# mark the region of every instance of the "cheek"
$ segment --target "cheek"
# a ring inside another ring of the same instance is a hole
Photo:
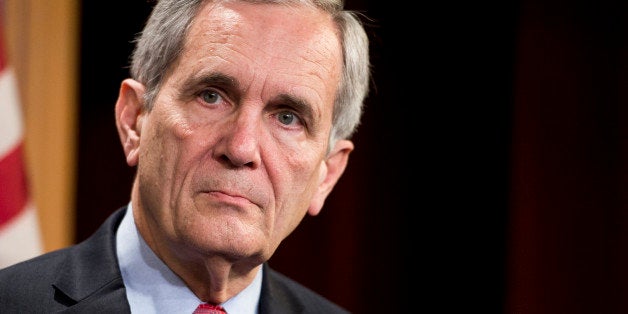
[[[283,171],[275,178],[276,186],[281,191],[279,200],[281,215],[289,217],[294,217],[289,220],[300,220],[306,213],[313,197],[317,190],[319,184],[321,171],[320,166],[321,162],[318,160],[303,160],[303,158],[297,157],[287,161],[286,165],[277,168],[288,171]],[[298,155],[301,156],[309,156],[306,152]]]
[[[178,169],[184,161],[180,158],[184,156],[191,156],[191,152],[187,151],[186,145],[190,147],[194,147],[188,143],[192,133],[190,129],[177,115],[173,115],[169,112],[163,113],[158,111],[154,111],[150,121],[149,119],[146,124],[140,140],[140,158],[138,166],[138,171],[149,181],[143,181],[161,187],[160,189],[164,194],[173,193],[163,184],[170,183],[172,187],[181,185],[177,177]],[[166,194],[161,197],[167,197]]]
[[[142,133],[143,147],[144,152],[148,159],[159,164],[167,164],[169,159],[176,159],[176,155],[180,155],[186,144],[194,133],[194,129],[181,113],[174,108],[168,109],[154,108],[150,119],[147,124],[146,132]]]
[[[163,184],[170,180],[171,171],[169,165],[173,163],[167,159],[172,156],[164,153],[168,150],[167,145],[167,141],[157,139],[163,139],[164,134],[164,130],[160,125],[146,124],[141,136],[140,143],[140,155],[137,168],[138,178],[140,182],[141,196],[145,203],[149,204],[148,208],[157,208],[160,204],[164,204],[168,197],[168,193],[164,193],[169,189]]]
[[[276,213],[276,219],[275,224],[277,240],[282,241],[295,230],[307,214],[315,189],[314,180],[306,180],[303,175],[299,176],[297,175],[283,181],[293,184],[286,184],[284,192],[282,195],[283,202],[280,201]]]

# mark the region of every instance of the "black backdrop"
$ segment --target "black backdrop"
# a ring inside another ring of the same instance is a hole
[[[302,225],[287,239],[270,262],[272,266],[356,313],[398,313],[416,306],[411,312],[445,312],[475,310],[485,313],[498,313],[503,310],[506,298],[506,267],[510,182],[510,164],[516,36],[520,13],[519,2],[503,1],[435,4],[419,2],[395,7],[399,3],[373,0],[347,0],[347,8],[365,12],[371,19],[368,23],[373,65],[373,88],[367,102],[363,123],[355,137],[356,148],[350,159],[350,165],[319,216],[306,218]],[[127,65],[134,35],[141,29],[151,4],[143,0],[82,1],[79,145],[77,193],[77,242],[89,236],[111,212],[128,202],[133,172],[126,165],[114,124],[114,106],[120,81],[128,75]]]

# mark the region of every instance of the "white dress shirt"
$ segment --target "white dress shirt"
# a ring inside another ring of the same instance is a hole
[[[191,314],[202,301],[187,287],[185,283],[158,258],[140,235],[134,222],[131,204],[129,203],[127,211],[116,233],[117,256],[130,307],[132,313],[144,314],[163,313],[178,313]],[[221,304],[229,314],[257,314],[257,307],[261,293],[262,269],[260,268],[253,282],[241,292],[225,302]]]

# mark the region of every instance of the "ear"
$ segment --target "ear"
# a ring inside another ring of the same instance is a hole
[[[117,128],[126,158],[128,166],[135,166],[138,164],[141,129],[142,125],[142,120],[144,113],[143,102],[143,96],[145,90],[144,85],[132,79],[125,79],[121,84],[117,101],[115,107],[115,115]]]
[[[343,173],[347,165],[349,156],[354,147],[353,143],[348,140],[338,140],[335,145],[332,151],[330,152],[321,168],[320,180],[317,189],[308,209],[308,214],[315,216],[319,214],[321,210],[325,200]]]

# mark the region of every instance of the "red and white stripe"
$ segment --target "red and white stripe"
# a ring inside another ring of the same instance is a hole
[[[0,26],[0,268],[10,265],[42,253],[41,239],[36,210],[28,190],[28,183],[24,161],[23,136],[23,124],[16,80],[12,69],[7,62],[4,46],[3,30]],[[0,17],[0,25],[2,21]]]

